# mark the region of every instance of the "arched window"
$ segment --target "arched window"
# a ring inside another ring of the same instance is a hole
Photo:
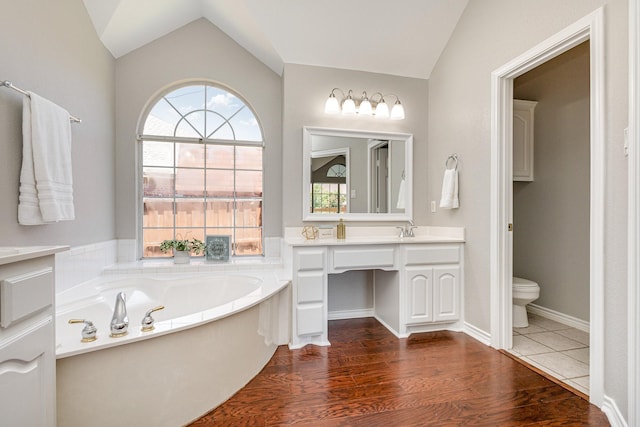
[[[182,86],[164,95],[153,105],[145,119],[142,134],[138,137],[141,144],[142,208],[141,216],[143,257],[171,256],[160,253],[159,247],[162,240],[178,238],[206,240],[206,236],[230,235],[232,255],[262,255],[263,139],[259,123],[251,108],[239,97],[225,89],[208,84]]]

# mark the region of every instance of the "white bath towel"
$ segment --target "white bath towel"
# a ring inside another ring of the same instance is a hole
[[[20,190],[18,210],[18,222],[23,225],[35,225],[64,220],[73,220],[75,217],[73,201],[71,151],[71,131],[68,111],[35,94],[31,93],[23,99],[23,155],[20,179]]]
[[[454,209],[459,207],[458,188],[458,176],[457,169],[445,169],[444,177],[443,178],[442,191],[440,203],[439,207],[446,209]]]
[[[403,177],[402,179],[399,186],[398,192],[398,196],[396,208],[399,209],[405,209],[405,180]]]

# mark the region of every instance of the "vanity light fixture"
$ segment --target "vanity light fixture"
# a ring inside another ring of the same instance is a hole
[[[364,90],[357,106],[352,94],[352,89],[348,90],[347,95],[339,88],[334,88],[325,103],[325,113],[330,114],[337,114],[341,112],[345,115],[351,115],[355,114],[364,115],[373,115],[377,118],[388,118],[392,120],[401,120],[405,118],[404,109],[397,95],[393,94],[384,95],[378,91],[369,98]],[[385,100],[385,96],[392,96],[397,99],[390,112],[387,104]],[[339,91],[342,95],[342,103],[336,98],[335,91]],[[375,100],[375,96],[379,96],[379,100]]]

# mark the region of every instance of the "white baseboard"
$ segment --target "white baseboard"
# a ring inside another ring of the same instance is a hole
[[[411,325],[407,325],[407,336],[416,333],[420,333],[442,331],[446,330],[456,332],[462,332],[462,326],[461,322],[457,322],[453,323],[443,323],[427,324]]]
[[[612,427],[628,427],[628,425],[621,413],[614,400],[611,398],[605,395],[603,404],[601,409],[606,416],[611,426]]]
[[[490,334],[466,322],[465,321],[462,331],[463,332],[468,335],[480,342],[490,347],[491,339]]]
[[[401,334],[389,325],[381,318],[378,316],[374,314],[373,317],[379,322],[390,332],[399,339],[406,338],[410,335],[409,334],[405,334],[405,335]]]
[[[590,332],[590,323],[586,321],[549,309],[544,307],[539,306],[535,304],[527,304],[527,311],[529,312],[563,324],[580,330],[586,332]]]
[[[337,320],[357,318],[374,317],[374,311],[371,307],[370,309],[346,310],[340,311],[336,311],[328,312],[328,320]]]

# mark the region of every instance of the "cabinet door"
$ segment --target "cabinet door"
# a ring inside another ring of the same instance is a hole
[[[433,320],[437,322],[444,321],[458,320],[460,317],[460,271],[459,267],[441,267],[437,266],[433,268],[434,292],[434,313]]]
[[[55,426],[55,360],[53,339],[54,335],[52,322],[49,318],[49,321],[19,338],[4,344],[0,343],[0,410],[0,424],[8,426]]]
[[[407,281],[407,324],[414,324],[434,321],[433,312],[433,272],[432,268],[406,267]]]
[[[514,100],[513,107],[513,181],[533,181],[534,177],[534,109],[537,103],[532,101]]]

